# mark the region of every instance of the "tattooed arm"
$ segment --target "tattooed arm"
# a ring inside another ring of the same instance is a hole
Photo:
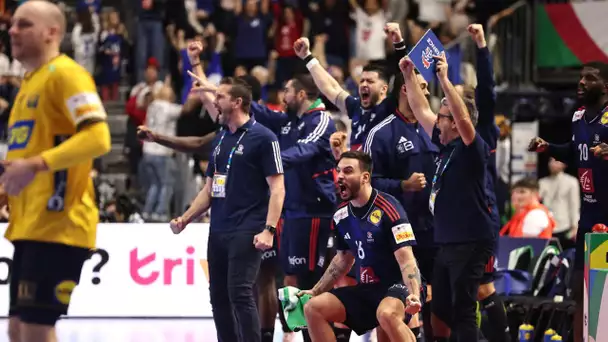
[[[402,276],[403,281],[408,290],[410,295],[414,295],[418,298],[420,298],[421,280],[421,275],[415,258],[411,246],[400,248],[394,252],[395,257],[399,265]]]
[[[328,291],[332,289],[336,281],[348,273],[352,267],[355,261],[354,256],[349,251],[343,250],[338,250],[324,274],[317,284],[313,288],[311,293],[315,296]]]

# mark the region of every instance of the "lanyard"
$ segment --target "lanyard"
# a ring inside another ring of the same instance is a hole
[[[245,129],[238,139],[234,146],[232,148],[229,154],[226,167],[226,174],[227,176],[231,165],[231,163],[232,159],[237,147],[249,129]],[[218,168],[217,163],[217,154],[219,154],[219,150],[220,147],[228,131],[226,130],[220,139],[217,146],[218,150],[218,153],[214,153],[214,162],[216,173]],[[256,124],[255,120],[252,124],[252,126]]]
[[[451,160],[452,156],[454,152],[454,149],[453,149],[448,157],[446,162],[442,169],[434,175],[432,182],[432,191],[436,191],[439,190],[435,188],[438,178],[442,176],[448,165]]]

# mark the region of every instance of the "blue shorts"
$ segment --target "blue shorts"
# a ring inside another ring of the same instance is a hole
[[[327,244],[330,234],[331,218],[298,218],[296,219],[284,219],[279,234],[279,254],[282,270],[287,275],[300,275],[305,273],[324,269]]]

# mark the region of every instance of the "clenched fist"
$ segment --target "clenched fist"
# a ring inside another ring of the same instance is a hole
[[[346,133],[342,132],[334,132],[330,137],[330,142],[332,151],[332,155],[333,153],[335,159],[338,160],[343,152],[347,151],[346,141],[347,137]]]
[[[547,149],[549,145],[546,141],[538,137],[536,137],[531,140],[528,147],[528,151],[531,152],[536,152],[541,153],[547,150]]]
[[[436,73],[439,80],[444,80],[448,78],[448,65],[447,60],[445,55],[445,51],[439,56],[433,56],[436,61]]]
[[[308,38],[302,37],[298,39],[297,39],[294,44],[294,50],[296,54],[299,58],[303,59],[309,55],[311,54],[310,49],[310,43]]]
[[[199,59],[201,54],[203,51],[203,46],[201,42],[196,40],[190,42],[187,47],[187,54],[191,61],[195,61]]]
[[[153,142],[155,139],[154,133],[147,127],[145,126],[138,126],[137,129],[137,137],[141,140]]]
[[[173,233],[175,234],[179,234],[185,228],[186,224],[183,220],[182,217],[178,217],[170,221],[170,227]]]
[[[403,40],[402,35],[400,29],[399,23],[393,22],[391,22],[386,24],[384,28],[384,32],[390,37],[393,44],[401,42]]]
[[[399,61],[399,67],[402,73],[406,74],[410,74],[414,69],[415,67],[413,62],[408,56],[404,57]]]
[[[602,143],[598,145],[593,147],[590,149],[594,154],[597,157],[606,160],[608,160],[608,144],[604,143]]]
[[[402,190],[410,192],[419,191],[423,190],[426,186],[427,183],[424,174],[415,172],[411,175],[409,179],[402,182]]]
[[[475,42],[477,44],[478,48],[483,48],[487,46],[484,33],[483,26],[479,24],[470,24],[467,29],[471,37]]]

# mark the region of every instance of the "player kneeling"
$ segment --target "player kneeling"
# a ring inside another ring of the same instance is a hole
[[[389,195],[372,188],[371,183],[372,161],[370,156],[360,151],[344,152],[339,160],[337,168],[341,199],[346,202],[342,203],[334,215],[337,253],[320,281],[310,290],[300,292],[310,294],[314,297],[306,304],[304,310],[310,336],[314,342],[337,341],[330,323],[344,323],[359,335],[377,327],[378,341],[416,341],[416,337],[406,325],[412,315],[417,314],[421,308],[421,277],[411,246],[416,244],[414,235],[404,210],[397,200]],[[356,285],[332,289],[336,281],[347,273],[356,261],[359,267],[360,283]]]

